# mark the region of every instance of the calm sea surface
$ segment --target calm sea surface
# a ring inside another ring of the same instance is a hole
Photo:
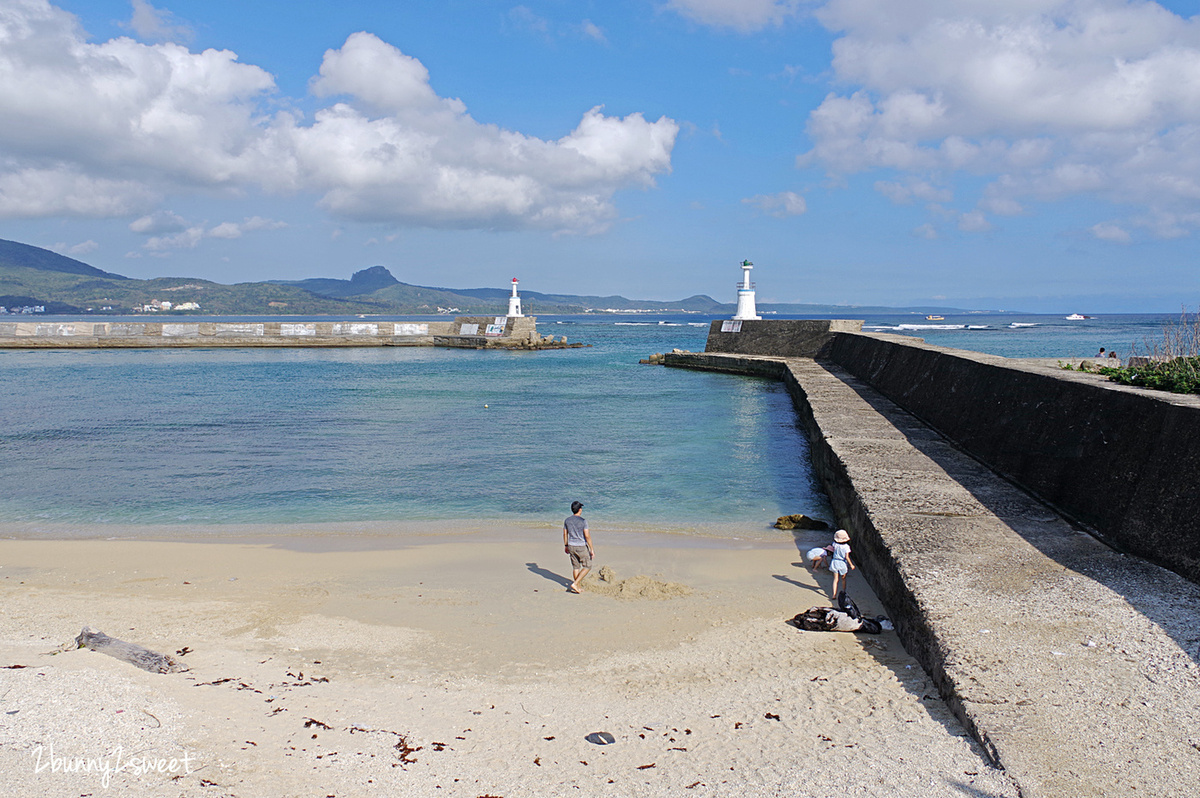
[[[709,318],[689,316],[541,317],[539,330],[594,345],[585,349],[515,352],[412,348],[184,350],[0,351],[0,523],[25,535],[99,534],[114,525],[152,525],[189,534],[189,527],[243,524],[484,520],[505,524],[558,523],[571,499],[581,499],[594,528],[710,530],[722,535],[770,539],[769,523],[776,515],[798,512],[829,518],[828,503],[809,473],[808,449],[785,391],[772,381],[638,365],[639,357],[676,348],[703,350]],[[1160,333],[1165,316],[1112,316],[1073,323],[1051,316],[972,315],[930,322],[915,316],[869,316],[864,329],[915,334],[931,343],[1011,356],[1091,356],[1100,345],[1126,355],[1131,344]]]

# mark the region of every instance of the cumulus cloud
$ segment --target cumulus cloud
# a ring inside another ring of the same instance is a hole
[[[807,209],[805,198],[791,191],[786,191],[768,195],[759,195],[741,200],[744,204],[753,205],[765,213],[780,218],[802,215]]]
[[[208,228],[205,223],[190,224],[180,216],[168,211],[160,211],[135,220],[130,226],[131,231],[150,236],[142,246],[147,251],[160,254],[179,249],[194,249],[205,239],[238,239],[249,232],[280,229],[289,226],[284,222],[258,216],[248,217],[241,222],[223,222]]]
[[[904,182],[884,181],[877,181],[874,185],[875,190],[889,199],[895,204],[906,205],[912,204],[916,199],[928,202],[949,202],[953,197],[953,193],[950,189],[933,185],[926,181],[915,179],[909,179]]]
[[[235,53],[210,49],[197,54],[178,44],[143,44],[124,37],[92,44],[73,16],[41,0],[9,0],[0,15],[0,191],[0,216],[118,216],[150,213],[167,196],[190,191],[267,192],[315,195],[320,205],[339,217],[419,226],[588,232],[601,230],[617,216],[612,196],[621,189],[654,186],[656,175],[669,173],[678,124],[665,117],[651,123],[637,112],[621,118],[605,116],[599,106],[585,113],[576,129],[556,141],[540,139],[473,120],[460,100],[438,96],[422,63],[368,32],[353,33],[340,48],[329,50],[310,86],[313,95],[330,101],[309,120],[290,112],[268,111],[276,100],[274,78],[257,66],[239,63]],[[179,247],[201,239],[187,228],[155,233],[156,247]]]
[[[163,253],[170,250],[183,249],[194,249],[204,237],[206,231],[202,225],[197,225],[185,229],[172,235],[153,236],[146,241],[143,248],[153,253]]]
[[[132,232],[148,235],[159,235],[184,231],[187,227],[187,222],[180,216],[170,211],[162,210],[143,216],[130,223],[129,228]]]
[[[1024,213],[1024,208],[1020,203],[1008,197],[989,197],[982,198],[979,203],[980,209],[990,212],[996,215],[1007,216],[1014,216]]]
[[[144,40],[157,42],[170,41],[190,41],[194,33],[190,27],[178,21],[170,11],[157,8],[145,0],[132,0],[132,17],[128,27]]]
[[[1117,224],[1109,222],[1102,222],[1091,227],[1091,232],[1094,237],[1103,240],[1111,241],[1119,243],[1128,243],[1132,240],[1130,234],[1124,229]]]
[[[819,165],[837,176],[875,169],[891,169],[922,176],[962,171],[991,178],[984,199],[997,212],[1020,213],[1022,199],[1053,200],[1080,194],[1138,203],[1157,211],[1193,207],[1200,198],[1200,18],[1184,19],[1151,2],[1123,0],[982,0],[966,4],[953,0],[924,0],[902,4],[886,0],[830,0],[817,14],[826,27],[840,35],[833,45],[835,76],[851,90],[830,93],[811,114],[806,128],[814,146],[797,160],[800,165]]]
[[[797,0],[668,0],[667,7],[696,22],[715,27],[732,29],[741,32],[750,32],[777,25],[798,13],[801,3]]]
[[[608,40],[603,30],[589,19],[585,19],[579,26],[580,33],[587,38],[602,44],[607,44]]]
[[[982,211],[977,210],[961,214],[958,220],[958,228],[965,232],[985,232],[992,229],[992,226]]]
[[[528,6],[519,5],[512,8],[508,13],[508,19],[516,28],[526,30],[540,34],[548,34],[550,26],[549,21],[533,12]]]
[[[245,233],[263,230],[269,230],[282,229],[288,226],[285,222],[263,218],[258,216],[245,218],[242,223],[230,222],[224,222],[209,229],[206,233],[207,237],[225,239],[240,239]]]
[[[0,218],[36,218],[63,214],[94,217],[124,216],[146,207],[158,199],[158,194],[151,188],[136,180],[110,178],[85,174],[79,167],[68,164],[60,164],[45,168],[24,165],[17,160],[0,157]],[[5,125],[0,121],[0,137]]]
[[[61,242],[52,245],[50,249],[61,254],[71,256],[78,256],[87,254],[94,251],[99,248],[99,244],[95,241],[90,239],[77,244],[71,245]]]

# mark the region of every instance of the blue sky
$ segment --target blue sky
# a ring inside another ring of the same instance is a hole
[[[503,286],[515,275],[528,290],[676,300],[699,292],[732,302],[741,259],[754,260],[759,300],[1093,312],[1174,311],[1200,302],[1200,22],[1196,0],[1158,3],[1117,0],[660,0],[480,2],[227,2],[223,0],[0,0],[0,237],[44,246],[129,277],[194,276],[223,282],[339,276],[380,263],[404,282],[452,287]]]

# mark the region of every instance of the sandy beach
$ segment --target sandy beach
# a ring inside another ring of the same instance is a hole
[[[437,536],[401,548],[394,538],[345,541],[297,536],[211,542],[134,540],[0,540],[0,775],[3,794],[192,796],[530,796],[597,795],[1016,796],[1007,775],[989,766],[892,633],[875,636],[797,631],[784,620],[812,606],[827,605],[828,575],[805,569],[796,545],[687,540],[677,535],[596,533],[597,563],[616,576],[579,597],[565,592],[570,571],[557,528]],[[84,625],[177,658],[186,672],[156,675],[72,643]],[[865,613],[883,612],[859,575],[850,590]],[[601,747],[584,738],[602,730],[616,741]]]

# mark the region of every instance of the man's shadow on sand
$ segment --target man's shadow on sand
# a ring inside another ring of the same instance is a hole
[[[572,580],[570,579],[538,566],[537,562],[530,562],[525,564],[529,571],[551,581],[555,582],[564,587],[568,587],[572,584]]]

